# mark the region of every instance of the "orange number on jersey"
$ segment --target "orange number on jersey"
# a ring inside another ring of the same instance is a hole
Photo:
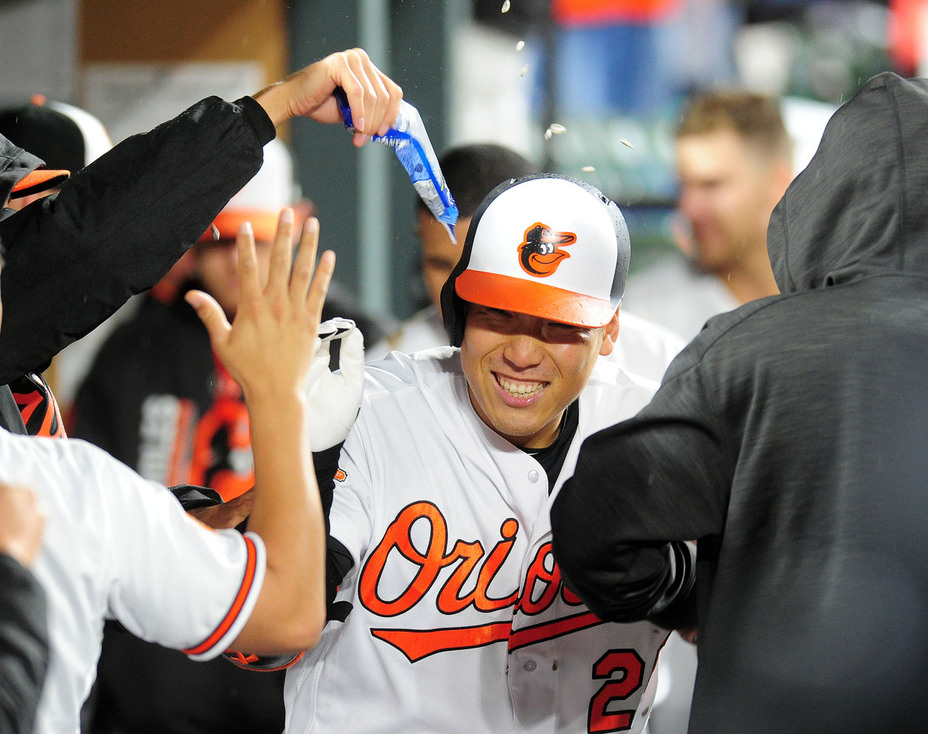
[[[594,679],[608,679],[592,698],[590,703],[588,729],[589,734],[604,734],[629,730],[635,715],[635,709],[614,711],[608,709],[615,701],[623,701],[633,694],[642,684],[644,663],[640,656],[633,650],[613,650],[606,653],[594,664],[592,674]],[[622,675],[618,678],[611,677],[617,673]]]

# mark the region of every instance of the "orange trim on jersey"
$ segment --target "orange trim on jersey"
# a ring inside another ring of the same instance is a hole
[[[425,630],[382,629],[371,629],[371,635],[399,649],[412,663],[435,653],[458,649],[465,649],[479,647],[506,640],[510,633],[510,622],[498,622],[472,627]]]
[[[510,652],[529,645],[541,642],[604,623],[591,612],[586,612],[577,615],[517,630],[511,634],[508,648]]]
[[[500,622],[470,627],[423,630],[395,629],[371,629],[371,635],[397,648],[413,663],[435,653],[479,647],[498,642],[508,640],[508,652],[599,625],[604,623],[591,612],[585,612],[573,616],[546,622],[530,627],[512,631],[510,622]]]
[[[304,657],[305,650],[293,656],[283,663],[272,667],[262,667],[254,665],[262,662],[262,656],[251,654],[247,655],[239,651],[226,651],[226,655],[230,662],[239,667],[256,673],[281,671],[293,666]]]
[[[252,587],[256,575],[257,559],[257,551],[253,541],[246,536],[242,536],[246,543],[247,555],[245,574],[239,590],[229,610],[217,627],[203,642],[195,647],[183,650],[186,655],[199,655],[206,652],[216,645],[229,630],[238,617]]]

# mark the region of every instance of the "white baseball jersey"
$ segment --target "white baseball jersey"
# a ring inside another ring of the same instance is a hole
[[[627,371],[659,382],[675,355],[687,344],[684,340],[668,328],[639,317],[622,309],[620,313],[620,330],[615,350],[604,359],[614,362]],[[366,349],[365,360],[372,361],[382,359],[392,350],[409,353],[447,344],[448,338],[437,309],[432,305],[410,317],[394,334]]]
[[[331,515],[331,532],[351,553],[355,563],[340,587],[337,599],[354,607],[344,622],[329,621],[320,645],[288,672],[285,688],[288,732],[467,732],[642,732],[657,679],[652,677],[657,654],[668,633],[647,622],[630,625],[602,624],[563,586],[551,554],[549,511],[553,496],[573,470],[582,438],[638,411],[651,398],[651,382],[632,377],[609,363],[598,364],[580,400],[579,425],[551,497],[542,465],[484,425],[471,406],[457,350],[446,348],[392,357],[367,367],[364,399],[358,420],[344,447]]]
[[[713,316],[734,309],[741,305],[721,279],[712,274],[700,272],[682,257],[672,256],[658,262],[639,273],[629,276],[623,301],[637,314],[643,314],[650,322],[659,324],[688,341],[698,334],[707,320]]]
[[[0,429],[0,480],[33,489],[46,505],[48,515],[42,549],[32,569],[47,592],[51,656],[34,732],[38,734],[78,734],[80,708],[92,685],[100,649],[104,618],[117,618],[129,631],[143,639],[186,651],[194,659],[208,659],[222,653],[238,635],[252,612],[265,574],[264,544],[257,535],[210,530],[188,516],[165,487],[145,480],[91,444],[75,439],[46,439],[12,435]]]

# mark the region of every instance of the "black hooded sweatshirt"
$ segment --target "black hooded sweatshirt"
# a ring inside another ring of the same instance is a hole
[[[567,482],[552,510],[553,548],[566,581],[595,613],[608,620],[629,621],[659,614],[688,625],[693,602],[698,610],[698,672],[689,732],[715,734],[924,732],[928,727],[928,456],[928,434],[928,80],[906,80],[888,72],[873,78],[831,117],[816,156],[792,184],[772,215],[767,247],[781,293],[712,319],[671,365],[654,400],[638,416],[586,439],[573,478]],[[667,541],[698,540],[695,592],[687,594]],[[666,590],[674,584],[684,590],[671,600]]]

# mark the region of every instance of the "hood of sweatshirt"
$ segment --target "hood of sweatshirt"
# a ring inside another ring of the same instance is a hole
[[[906,79],[889,72],[871,78],[856,95],[836,111],[825,128],[819,147],[807,167],[794,180],[772,214],[767,239],[769,256],[782,294],[845,283],[876,275],[897,274],[928,276],[928,79]]]

